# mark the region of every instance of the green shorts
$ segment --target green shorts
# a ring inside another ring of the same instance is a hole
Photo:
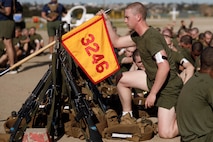
[[[61,21],[54,21],[52,22],[47,22],[47,28],[48,36],[55,36],[56,34],[56,29],[57,31],[60,25]]]
[[[208,134],[198,137],[193,140],[189,141],[192,142],[212,142],[213,140],[213,131],[209,132]]]
[[[176,76],[175,78],[169,81],[170,82],[166,84],[166,85],[162,87],[161,91],[158,93],[156,102],[156,106],[158,107],[162,107],[167,109],[171,109],[174,105],[175,108],[177,103],[178,97],[183,86],[183,83],[180,77]],[[153,83],[148,81],[148,78],[147,80],[147,84],[149,88],[150,89],[153,84]]]
[[[4,38],[9,39],[13,38],[15,34],[15,22],[12,20],[1,20],[0,23],[1,27],[0,25],[0,38]]]

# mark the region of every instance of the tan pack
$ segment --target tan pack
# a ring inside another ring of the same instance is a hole
[[[54,4],[56,3],[52,4],[48,4],[48,8],[49,7],[51,12],[46,16],[50,18],[52,19],[56,19],[58,17],[59,13],[57,13],[58,3]]]
[[[114,110],[110,109],[106,112],[106,117],[108,125],[108,127],[103,130],[102,136],[103,138],[112,139],[125,139],[136,142],[142,141],[149,140],[153,138],[155,133],[154,130],[157,127],[154,127],[153,122],[147,118],[147,115],[143,116],[142,118],[136,119],[133,117],[131,117],[129,113],[121,117],[121,122],[119,123],[118,121],[117,114]]]
[[[9,142],[10,136],[10,134],[8,134],[0,133],[0,142]]]

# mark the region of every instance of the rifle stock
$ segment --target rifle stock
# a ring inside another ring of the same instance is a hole
[[[76,66],[71,64],[72,59],[65,50],[66,49],[61,48],[61,37],[63,33],[62,29],[63,25],[61,24],[58,31],[57,36],[57,40],[53,42],[45,48],[49,48],[49,46],[55,44],[56,51],[53,53],[52,64],[37,85],[30,96],[25,102],[21,108],[18,113],[18,118],[11,130],[10,142],[17,142],[17,133],[19,132],[19,128],[21,124],[23,119],[26,119],[26,123],[29,123],[31,120],[31,115],[39,106],[37,99],[40,94],[44,94],[45,88],[48,84],[49,89],[51,86],[51,103],[50,110],[48,114],[48,121],[46,126],[48,130],[52,137],[53,141],[55,141],[55,135],[58,139],[63,133],[64,135],[62,120],[62,110],[61,110],[63,94],[63,85],[70,89],[67,93],[69,98],[73,103],[77,114],[75,119],[78,121],[82,119],[86,122],[89,133],[87,141],[92,142],[102,142],[102,137],[97,128],[95,123],[97,120],[96,116],[93,111],[88,100],[86,100],[85,95],[80,91],[79,87],[75,81],[73,77],[75,77],[71,73],[71,69],[76,68]],[[98,90],[94,84],[89,84],[88,87],[92,92],[94,96],[94,102],[99,104],[103,111],[107,108],[102,103],[100,97],[101,95]],[[21,62],[14,65],[11,69],[28,60],[35,55],[31,55],[31,56]],[[22,133],[25,131],[23,129]],[[22,135],[20,138],[24,137]]]
[[[89,141],[94,142],[102,142],[102,137],[98,131],[98,130],[95,124],[93,119],[94,113],[90,107],[88,101],[85,99],[84,94],[82,94],[79,90],[78,86],[77,85],[73,79],[70,73],[66,68],[64,63],[62,63],[64,73],[66,77],[67,81],[71,87],[71,88],[74,93],[74,102],[77,113],[76,119],[79,120],[83,118],[84,118],[88,126],[89,132]]]
[[[18,113],[17,119],[14,125],[10,128],[11,132],[10,140],[8,141],[13,142],[17,142],[16,138],[17,138],[16,136],[19,130],[20,126],[21,123],[23,119],[26,119],[26,123],[29,123],[31,120],[31,116],[30,116],[34,109],[39,105],[36,99],[37,99],[45,84],[49,78],[51,73],[49,69],[44,75],[35,88],[32,93],[27,99],[23,105],[22,106]],[[19,138],[22,138],[23,134],[22,136]]]

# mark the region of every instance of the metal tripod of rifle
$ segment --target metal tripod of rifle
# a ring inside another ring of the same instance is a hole
[[[74,109],[76,112],[76,120],[84,119],[87,125],[89,131],[89,135],[87,139],[87,141],[96,142],[102,142],[102,138],[97,128],[93,119],[95,116],[94,112],[92,110],[88,101],[85,97],[85,94],[82,94],[79,87],[75,81],[74,78],[71,73],[74,68],[73,60],[70,57],[67,53],[63,48],[60,48],[61,38],[60,40],[62,33],[63,35],[63,23],[62,23],[59,30],[59,38],[57,43],[56,44],[58,47],[55,49],[57,50],[56,55],[57,58],[56,65],[58,65],[61,67],[56,67],[57,69],[61,68],[61,72],[60,75],[58,73],[57,77],[60,76],[64,79],[63,82],[68,82],[65,84],[67,88],[70,88],[70,91],[68,93],[69,100],[72,101],[74,105]],[[61,81],[63,80],[59,80],[59,82]],[[57,82],[57,81],[58,80],[54,81]]]
[[[91,108],[88,100],[86,100],[85,95],[80,91],[79,87],[75,81],[73,75],[71,74],[73,62],[71,58],[65,50],[65,49],[61,48],[61,37],[64,32],[63,27],[63,23],[61,23],[60,27],[57,32],[57,39],[55,45],[55,51],[52,57],[52,64],[49,68],[32,93],[22,106],[18,112],[17,119],[11,130],[10,142],[14,142],[21,141],[23,137],[25,131],[29,125],[33,120],[43,101],[48,102],[41,110],[48,114],[47,118],[47,122],[45,125],[53,141],[60,138],[64,133],[64,129],[62,111],[62,106],[64,102],[63,97],[68,97],[70,102],[69,103],[74,105],[73,107],[76,112],[76,120],[83,120],[87,125],[89,131],[89,135],[87,136],[86,141],[93,142],[102,142],[102,138],[99,132],[93,119],[95,115]]]

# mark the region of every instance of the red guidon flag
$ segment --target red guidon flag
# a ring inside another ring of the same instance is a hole
[[[119,65],[113,48],[109,38],[108,32],[106,27],[103,15],[101,16],[96,16],[70,31],[62,36],[62,43],[64,47],[81,68],[86,74],[93,83],[96,84],[100,82],[114,73],[119,69]]]

